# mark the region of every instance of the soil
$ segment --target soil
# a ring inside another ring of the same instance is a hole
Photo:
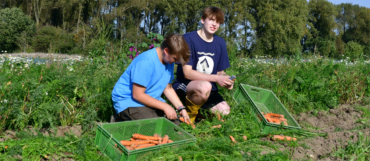
[[[324,137],[320,136],[300,140],[299,137],[297,142],[299,146],[294,149],[292,147],[288,147],[286,143],[281,144],[280,150],[292,150],[292,160],[316,160],[329,161],[342,160],[341,158],[335,157],[331,155],[331,154],[340,149],[344,149],[350,142],[354,142],[358,141],[359,137],[359,132],[363,132],[363,136],[369,136],[370,128],[362,126],[361,125],[370,123],[368,122],[356,122],[362,118],[362,111],[356,110],[355,106],[346,105],[342,105],[335,109],[331,109],[326,112],[318,112],[315,116],[313,112],[307,113],[302,113],[294,117],[303,129],[316,133],[323,133],[328,134]],[[366,107],[370,109],[370,105]],[[264,138],[263,140],[268,140]]]
[[[73,126],[60,126],[55,129],[44,129],[38,130],[45,136],[49,136],[64,137],[65,135],[66,134],[78,136],[81,136],[82,132],[82,128],[81,125],[75,125]],[[16,132],[9,130],[8,130],[3,133],[4,137],[2,138],[0,138],[0,142],[4,141],[8,139],[15,139],[16,137]],[[37,135],[38,134],[34,128],[30,126],[26,129],[35,135]]]

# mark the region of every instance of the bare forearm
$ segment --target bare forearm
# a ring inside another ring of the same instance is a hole
[[[194,70],[190,70],[192,71],[186,71],[188,72],[184,73],[185,78],[191,80],[199,80],[212,82],[216,82],[216,78],[215,77],[216,75],[202,73]]]
[[[172,104],[175,108],[177,108],[181,106],[182,105],[183,105],[179,98],[178,97],[175,91],[172,87],[172,85],[168,85],[165,89],[164,92],[163,92],[166,97]]]

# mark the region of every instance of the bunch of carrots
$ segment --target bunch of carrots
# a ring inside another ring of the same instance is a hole
[[[164,144],[171,143],[174,141],[170,140],[168,135],[163,135],[165,136],[161,137],[157,134],[152,135],[154,136],[150,136],[134,133],[136,134],[133,134],[131,139],[129,140],[131,141],[126,140],[122,140],[119,142],[129,150],[135,150],[139,149],[153,146],[158,145]]]
[[[195,129],[195,125],[191,122],[189,121],[185,121],[184,117],[179,117],[179,120],[187,124],[192,126],[193,129]]]
[[[270,122],[278,124],[280,124],[282,121],[286,127],[288,125],[287,121],[288,120],[283,117],[285,116],[281,114],[271,113],[266,113],[265,115],[262,111],[263,116],[265,117],[268,122]]]

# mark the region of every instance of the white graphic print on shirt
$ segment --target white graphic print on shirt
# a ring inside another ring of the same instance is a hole
[[[203,57],[199,57],[196,68],[197,71],[207,74],[211,74],[213,71],[214,66],[214,62],[212,58],[208,56],[201,56]],[[199,55],[199,52],[198,53]]]

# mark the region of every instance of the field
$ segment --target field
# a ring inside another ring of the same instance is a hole
[[[232,67],[225,72],[231,75],[249,71],[242,76],[238,77],[235,84],[241,83],[272,90],[287,109],[300,124],[303,130],[283,130],[274,132],[270,135],[281,134],[296,137],[298,141],[271,141],[266,134],[261,133],[256,123],[252,120],[250,104],[239,104],[235,102],[232,96],[237,86],[232,90],[221,89],[221,93],[232,108],[230,115],[224,117],[225,123],[213,117],[203,120],[196,124],[196,130],[185,124],[180,126],[197,138],[196,146],[183,147],[172,150],[168,149],[162,149],[147,157],[148,160],[185,160],[370,160],[370,140],[369,136],[370,102],[370,61],[362,60],[330,60],[319,57],[312,56],[305,58],[293,58],[271,59],[263,58],[247,59],[230,57]],[[67,59],[54,58],[44,59],[29,59],[17,57],[5,57],[0,56],[0,160],[107,160],[106,156],[100,152],[94,144],[96,124],[100,122],[108,122],[112,113],[111,92],[114,85],[131,60],[124,56],[114,55],[89,59],[80,57]],[[237,142],[233,145],[230,139],[230,135],[234,136]],[[223,126],[219,129],[210,127],[220,124]],[[243,134],[247,136],[248,140],[242,139]]]

